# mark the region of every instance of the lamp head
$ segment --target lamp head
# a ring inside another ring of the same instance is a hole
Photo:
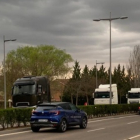
[[[16,41],[18,39],[13,39],[10,41]]]
[[[100,21],[100,19],[95,19],[92,21]]]
[[[119,18],[121,19],[127,19],[129,17],[124,16],[122,17]]]

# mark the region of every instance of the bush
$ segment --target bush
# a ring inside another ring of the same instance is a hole
[[[26,108],[18,109],[20,108],[16,109],[10,108],[8,109],[0,109],[0,125],[1,125],[3,129],[8,128],[10,125],[10,127],[14,127],[15,124],[17,124],[18,128],[21,124],[22,122],[24,126],[28,125],[26,124],[29,123],[31,115],[32,108]]]
[[[116,114],[123,113],[128,113],[137,112],[138,110],[138,106],[139,108],[140,104],[117,104],[115,105],[94,105],[82,106],[78,106],[78,107],[86,112],[88,116],[102,116],[115,114],[114,115]]]

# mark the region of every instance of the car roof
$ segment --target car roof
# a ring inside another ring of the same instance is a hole
[[[44,102],[37,105],[39,106],[43,105],[41,106],[48,105],[58,105],[68,103],[70,102]]]

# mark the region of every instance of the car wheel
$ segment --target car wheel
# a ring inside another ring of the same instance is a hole
[[[31,127],[31,130],[34,132],[38,132],[40,128],[41,127]]]
[[[85,117],[83,117],[81,121],[80,128],[85,129],[87,126],[87,118]]]
[[[67,129],[67,123],[65,119],[62,119],[62,120],[59,127],[58,128],[59,131],[61,132],[65,132]]]

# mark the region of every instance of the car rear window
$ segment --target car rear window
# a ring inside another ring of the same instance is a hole
[[[63,103],[65,104],[59,104],[59,106],[66,110],[71,110],[71,109],[68,103]]]
[[[36,109],[36,111],[42,111],[49,110],[56,109],[56,106],[52,105],[46,105],[44,106],[38,106]]]

